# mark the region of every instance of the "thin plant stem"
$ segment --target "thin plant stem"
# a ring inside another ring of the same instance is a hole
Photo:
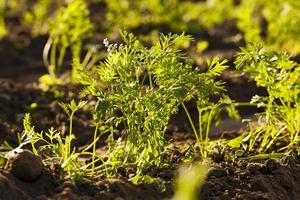
[[[54,66],[53,67],[53,69],[49,68],[50,72],[52,70],[54,71],[49,73],[51,74],[52,73],[56,75],[55,69],[56,67],[56,53],[58,41],[56,37],[53,41],[52,48],[51,46],[50,59],[50,65]]]
[[[150,73],[149,74],[149,80],[150,88],[153,89],[152,77]]]
[[[198,116],[199,124],[199,135],[202,142],[203,139],[202,124],[202,111],[204,110],[198,108],[198,112],[199,118]],[[201,146],[199,142],[198,141],[198,145],[200,149],[201,153],[202,156],[204,154],[203,150],[202,145]]]
[[[94,174],[95,163],[96,151],[96,144],[95,140],[97,139],[97,134],[99,126],[99,123],[97,123],[95,128],[93,140],[94,143],[93,146],[92,163],[92,177]]]
[[[73,120],[73,116],[75,112],[72,112],[70,116],[69,117],[70,124],[69,125],[69,137],[73,136],[72,135],[72,130]],[[71,151],[71,141],[67,143],[68,147],[67,145],[68,151],[68,157],[70,155]]]
[[[63,61],[64,55],[65,55],[66,47],[64,46],[62,46],[60,50],[59,56],[57,64],[57,72],[59,73],[60,72]]]
[[[49,73],[50,73],[49,70],[49,64],[50,66],[48,59],[50,49],[53,42],[53,38],[51,37],[50,36],[46,43],[43,50],[43,60],[44,64],[46,67]]]
[[[200,143],[200,140],[195,127],[190,115],[184,103],[182,101],[181,105],[182,103],[182,107],[183,107],[188,118],[190,124],[196,137],[197,142]]]

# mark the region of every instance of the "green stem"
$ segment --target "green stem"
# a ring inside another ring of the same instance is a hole
[[[69,129],[69,136],[71,139],[72,135],[72,128],[73,120],[73,116],[75,112],[72,112],[70,116],[69,122],[70,120]],[[68,150],[67,155],[69,156],[71,152],[71,142],[72,141],[68,142],[67,146]]]
[[[150,88],[153,89],[152,77],[150,73],[149,74],[149,80]]]
[[[48,59],[50,49],[53,42],[53,38],[51,37],[50,36],[46,43],[43,50],[43,60],[44,64],[47,69],[49,74],[50,74],[49,69],[49,64],[50,66]]]
[[[95,163],[96,151],[96,144],[95,140],[97,139],[97,132],[99,127],[99,123],[98,122],[95,128],[93,140],[94,143],[93,146],[92,163],[92,177],[94,174]]]
[[[60,50],[60,51],[57,64],[57,70],[56,70],[58,74],[61,70],[61,68],[63,61],[64,56],[66,51],[66,47],[64,46],[62,46]]]
[[[202,123],[202,113],[203,109],[200,109],[197,105],[198,112],[199,118],[198,116],[199,126],[199,134],[201,141],[203,140],[203,136]],[[204,150],[202,146],[202,144],[201,146],[199,142],[198,144],[202,157],[204,156]]]
[[[208,121],[206,129],[205,141],[204,150],[206,150],[208,145],[209,138],[208,135],[209,137],[210,128],[212,120],[213,115],[215,108],[214,106],[210,112],[208,119]],[[207,153],[205,152],[204,152],[205,154]],[[205,155],[204,155],[205,157],[207,156]]]
[[[205,141],[207,141],[210,130],[210,128],[212,120],[213,115],[215,108],[213,108],[210,112],[208,119],[208,123],[206,129]]]
[[[51,68],[53,69],[49,68],[50,72],[52,69],[53,71],[49,73],[51,74],[54,74],[56,77],[57,73],[56,75],[56,70],[55,70],[57,66],[56,65],[56,52],[57,48],[58,40],[56,37],[53,41],[52,48],[51,46],[50,59],[50,66],[51,64],[53,68]]]
[[[184,103],[182,102],[181,104],[184,109],[185,112],[188,118],[190,124],[192,128],[196,138],[198,144],[200,144],[200,140],[195,127],[190,115]]]
[[[244,102],[235,102],[231,104],[236,107],[243,106],[257,106],[257,104],[256,103]]]

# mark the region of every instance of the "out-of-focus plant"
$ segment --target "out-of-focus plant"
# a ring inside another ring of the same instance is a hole
[[[4,14],[6,2],[5,0],[1,0],[0,3],[0,38],[2,38],[5,34],[6,36],[7,29],[6,31],[5,21]]]
[[[300,29],[299,25],[300,23],[300,2],[292,0],[267,0],[263,1],[255,0],[252,1],[242,0],[238,8],[237,23],[240,30],[244,32],[245,38],[247,42],[257,42],[261,43],[266,47],[272,50],[281,51],[286,51],[293,55],[299,54],[300,50],[300,41],[299,37]]]
[[[201,192],[201,187],[203,184],[208,174],[208,166],[198,163],[188,165],[179,167],[179,174],[175,182],[175,194],[173,198],[173,200],[199,200],[200,190]]]
[[[106,0],[107,10],[107,15],[106,13],[107,22],[107,26],[116,30],[120,28],[125,28],[129,30],[140,27],[147,26],[151,28],[151,26],[157,27],[161,26],[170,28],[174,32],[180,32],[184,31],[189,32],[196,33],[205,27],[210,27],[216,24],[222,23],[226,19],[230,18],[232,12],[230,12],[234,2],[231,0],[222,1],[218,0],[210,0],[198,2],[192,1],[166,0],[161,1],[159,0],[143,0],[139,1],[121,0]]]
[[[89,18],[89,11],[86,4],[84,0],[73,0],[65,7],[60,8],[57,12],[55,17],[50,24],[49,30],[50,36],[44,48],[43,56],[44,62],[48,69],[50,78],[52,80],[56,80],[58,76],[61,71],[61,68],[65,55],[67,49],[70,48],[73,58],[80,60],[80,54],[83,40],[90,36],[93,30],[93,26]],[[77,70],[73,66],[72,73],[72,80],[75,80]]]
[[[5,21],[7,17],[14,17],[20,14],[19,12],[20,12],[25,9],[26,0],[0,0],[0,39],[5,36],[8,32]]]
[[[32,27],[31,28],[31,33],[34,35],[47,34],[49,30],[49,24],[51,20],[55,15],[56,11],[60,8],[59,7],[64,5],[65,1],[63,0],[38,0],[23,14],[22,21],[24,25]]]

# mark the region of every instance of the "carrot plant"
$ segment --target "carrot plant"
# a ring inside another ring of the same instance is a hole
[[[138,170],[137,177],[139,177],[141,170],[152,166],[161,166],[167,143],[164,136],[171,115],[176,113],[180,104],[197,96],[205,102],[209,100],[209,96],[219,91],[221,86],[219,82],[215,81],[213,77],[217,76],[225,68],[224,63],[214,59],[207,73],[202,73],[199,68],[193,69],[185,57],[174,45],[175,41],[188,37],[183,35],[161,35],[160,39],[156,41],[152,47],[146,48],[132,35],[122,30],[121,34],[125,44],[110,44],[106,39],[104,42],[108,52],[106,60],[99,65],[92,73],[87,70],[81,65],[77,66],[81,70],[79,81],[85,86],[85,92],[94,95],[99,99],[96,108],[96,119],[110,128],[108,159],[105,166],[109,165],[113,168],[117,168],[120,166],[131,166]],[[96,168],[103,171],[103,166],[100,166]]]
[[[0,1],[0,38],[1,38],[6,35],[7,31],[5,23],[5,18],[4,14],[5,10],[6,1],[2,1],[4,0]]]
[[[246,48],[242,48],[240,53],[238,53],[235,62],[236,68],[248,73],[249,73],[256,82],[258,86],[266,88],[269,96],[254,96],[251,102],[255,102],[260,107],[264,108],[264,112],[260,114],[259,124],[243,137],[243,141],[249,143],[245,147],[250,151],[256,151],[260,153],[274,152],[289,153],[294,153],[299,155],[299,148],[300,136],[299,138],[300,124],[300,69],[299,64],[291,60],[289,56],[285,53],[276,53],[265,51],[261,45],[252,44]]]
[[[81,0],[72,0],[66,7],[62,7],[58,10],[54,19],[50,24],[49,30],[50,36],[44,48],[43,56],[44,62],[48,69],[51,80],[56,80],[58,76],[61,71],[61,68],[66,51],[69,47],[71,50],[72,56],[77,59],[80,59],[80,53],[83,40],[87,38],[91,33],[93,26],[89,19],[89,12],[86,5],[85,1]],[[74,79],[76,75],[76,69],[72,69],[72,79]]]

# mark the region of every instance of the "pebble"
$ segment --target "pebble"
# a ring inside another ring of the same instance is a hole
[[[71,181],[66,181],[60,185],[56,188],[55,187],[55,192],[56,192],[58,193],[63,191],[67,188],[71,190],[76,190],[77,188],[77,186]]]
[[[32,182],[36,180],[41,174],[44,167],[41,158],[30,151],[28,150],[21,150],[23,151],[17,153],[8,159],[5,166],[5,170],[17,177],[19,179],[26,182]]]
[[[261,169],[261,172],[267,174],[271,174],[277,167],[277,162],[273,159],[268,159],[268,161],[267,159]]]
[[[257,163],[248,163],[246,167],[246,168],[251,174],[255,174],[257,172],[261,169],[261,164]]]
[[[224,154],[221,153],[221,150],[217,149],[219,148],[214,148],[213,150],[209,152],[209,156],[214,162],[219,163],[223,161],[224,159]]]
[[[246,165],[249,163],[244,160],[240,160],[237,162],[238,166],[242,169],[244,169],[248,166]]]
[[[209,176],[214,176],[218,178],[219,178],[226,175],[226,172],[223,168],[219,167],[213,167],[209,168]]]

